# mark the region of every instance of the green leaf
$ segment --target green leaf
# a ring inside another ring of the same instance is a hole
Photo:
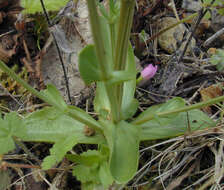
[[[211,63],[214,65],[216,65],[217,70],[222,71],[224,70],[224,50],[220,49],[218,49],[216,53],[211,57]]]
[[[64,100],[57,88],[53,85],[52,84],[48,84],[47,87],[48,88],[42,91],[41,90],[41,94],[42,94],[48,98],[52,103],[53,101],[55,105],[57,105],[63,109],[66,109],[67,107],[67,105]]]
[[[88,150],[88,151],[83,153],[80,155],[67,155],[66,157],[78,165],[74,166],[73,173],[77,178],[79,180],[83,183],[89,182],[93,182],[95,183],[99,182],[99,176],[98,174],[99,166],[103,158],[99,151],[93,150]]]
[[[214,126],[215,124],[208,116],[201,111],[199,110],[192,110],[188,112],[188,117],[186,112],[183,112],[171,117],[162,118],[164,117],[158,117],[158,119],[154,119],[140,125],[142,129],[141,140],[153,140],[157,139],[170,138],[176,136],[182,135],[187,133],[187,134],[193,131],[202,129]],[[190,127],[190,132],[189,130]]]
[[[139,146],[140,128],[136,126],[130,124],[124,121],[122,121],[116,125],[116,126],[111,123],[109,123],[106,121],[101,121],[106,125],[105,128],[105,135],[107,139],[110,149],[110,170],[113,177],[118,183],[125,183],[129,181],[133,177],[137,170],[138,165],[139,151]]]
[[[25,9],[24,11],[29,14],[32,14],[37,12],[41,12],[43,11],[42,8],[40,1],[41,0],[21,0],[21,4]],[[55,1],[49,0],[44,0],[44,4],[48,12],[49,11],[54,11],[58,10],[63,7],[65,6],[68,1],[69,0],[53,0]]]
[[[224,8],[222,8],[218,10],[218,13],[223,16],[224,16]],[[223,4],[224,4],[224,3],[223,2]]]
[[[166,103],[152,106],[150,107],[139,115],[135,120],[135,122],[137,122],[141,120],[143,120],[149,116],[153,116],[155,117],[157,113],[158,113],[166,111],[170,111],[185,106],[185,102],[184,99],[177,97],[176,97],[172,99],[167,101]],[[167,118],[171,118],[171,119],[177,115],[178,114],[172,114],[172,115],[165,117]]]
[[[96,144],[101,143],[104,141],[104,137],[100,134],[97,133],[93,136],[89,137],[85,136],[84,131],[84,124],[81,123],[59,111],[53,107],[46,107],[43,109],[32,113],[26,117],[24,121],[27,129],[27,136],[22,139],[25,141],[48,142],[56,142],[60,140],[62,140],[69,136],[76,136],[78,144],[79,143],[87,143]]]
[[[102,79],[99,64],[97,59],[94,45],[88,45],[80,52],[79,56],[79,60],[78,61],[80,74],[82,78],[87,85],[91,84],[93,82],[99,81]]]
[[[15,149],[15,145],[13,139],[10,137],[2,137],[4,138],[0,138],[0,148],[1,146],[0,150],[0,154],[4,154],[9,152],[10,151],[11,151]]]
[[[73,146],[77,144],[77,137],[76,135],[72,136],[72,135],[62,140],[60,140],[53,145],[53,148],[50,149],[50,156],[47,156],[44,160],[42,164],[42,168],[45,170],[49,169],[55,164],[60,162],[66,154],[67,152],[73,148]]]
[[[211,18],[211,14],[208,10],[208,13],[207,11],[204,17],[204,19],[209,20]]]
[[[87,85],[93,82],[100,81],[102,81],[102,74],[100,68],[100,64],[96,55],[96,53],[94,45],[88,45],[80,52],[79,57],[79,68],[80,74],[82,78]],[[110,34],[109,25],[106,19],[102,16],[99,17],[100,20],[103,32],[102,36],[98,37],[105,43],[103,43],[105,47],[104,47],[106,59],[106,63],[110,70],[112,70],[113,65],[112,60],[112,52],[110,40]]]
[[[80,155],[69,154],[65,156],[69,159],[69,160],[77,164],[78,162],[78,164],[82,164],[86,166],[90,167],[96,164],[98,165],[99,164],[101,160],[103,160],[104,157],[101,155],[99,151],[93,150],[87,150],[89,151],[85,152]]]
[[[4,119],[0,118],[0,154],[3,154],[8,152],[14,149],[15,147],[13,139],[14,135],[16,137],[22,138],[26,136],[27,135],[27,131],[25,125],[23,121],[16,113],[17,112],[12,112],[10,113],[5,115]]]
[[[81,185],[81,189],[84,190],[105,190],[102,185],[96,184],[92,182],[88,182],[86,183],[82,183]]]
[[[124,81],[123,91],[122,104],[121,108],[122,112],[122,119],[125,120],[132,117],[136,112],[139,104],[138,102],[134,97],[136,85],[136,75],[137,73],[135,59],[134,55],[133,50],[130,44],[129,44],[127,60],[127,62],[126,67],[127,65],[126,71],[132,74],[132,80],[125,82]]]
[[[110,20],[109,22],[113,24],[115,24],[117,21],[119,17],[120,13],[120,1],[118,1],[110,0],[109,2],[110,16]]]
[[[99,8],[99,10],[102,15],[105,19],[109,21],[110,17],[104,5],[101,3],[97,1],[98,2],[96,2]]]
[[[79,108],[75,106],[69,105],[68,108],[68,110],[66,110],[65,114],[70,116],[71,117],[75,119],[77,117],[82,121],[84,121],[88,123],[94,124],[98,130],[99,129],[101,128],[100,124],[87,113],[82,109]]]
[[[100,182],[98,174],[98,168],[96,167],[90,167],[83,165],[76,165],[75,167],[74,165],[73,171],[74,172],[72,172],[74,176],[76,176],[77,179],[83,183],[90,182],[94,183],[98,183]]]
[[[108,155],[103,155],[103,152],[101,152],[94,150],[87,150],[89,151],[85,152],[80,155],[70,155],[72,154],[65,156],[71,161],[72,161],[78,165],[74,166],[73,173],[77,178],[79,180],[83,183],[86,183],[87,187],[91,184],[103,184],[104,188],[104,189],[108,189],[108,187],[114,182],[113,178],[110,173],[109,166],[107,161],[108,157]]]
[[[114,180],[110,172],[110,170],[109,166],[107,162],[103,162],[100,166],[99,172],[99,176],[100,180],[104,187],[104,189],[108,189],[109,186],[112,185],[112,184]]]
[[[98,116],[105,118],[103,119],[107,119],[109,115],[111,112],[111,108],[109,100],[107,94],[105,86],[106,85],[102,82],[97,82],[96,94],[94,100],[94,108],[95,112],[101,114]]]
[[[115,71],[112,73],[112,77],[108,82],[108,84],[119,84],[123,82],[133,80],[133,74],[127,71]]]

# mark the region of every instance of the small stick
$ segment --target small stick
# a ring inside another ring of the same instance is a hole
[[[224,34],[224,28],[221,29],[214,34],[206,40],[203,44],[204,47],[208,47],[211,43],[222,35]]]
[[[171,7],[172,7],[174,13],[177,20],[178,21],[180,21],[179,15],[178,15],[175,4],[174,0],[170,0],[172,1],[169,3],[171,3]]]
[[[8,162],[3,161],[0,166],[0,169],[5,169],[9,167],[14,168],[30,168],[41,169],[41,167],[36,165],[21,164],[10,163]]]
[[[56,47],[57,51],[58,51],[59,59],[61,63],[64,75],[66,87],[68,93],[68,97],[70,104],[71,102],[71,98],[69,84],[67,74],[64,63],[62,57],[60,49],[55,36],[53,32],[51,32],[51,34],[53,37]],[[50,28],[52,25],[52,24],[50,20],[47,12],[44,5],[43,0],[40,0],[42,7],[44,13],[49,26]]]

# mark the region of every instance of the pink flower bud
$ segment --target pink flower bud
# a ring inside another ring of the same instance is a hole
[[[154,66],[151,64],[148,65],[148,66],[144,68],[141,72],[141,75],[143,79],[148,80],[152,78],[155,74],[157,70],[157,66],[158,65]]]

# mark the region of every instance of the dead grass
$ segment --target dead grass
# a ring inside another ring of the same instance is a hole
[[[198,131],[186,136],[182,136],[163,141],[147,147],[141,150],[141,162],[142,166],[137,173],[132,183],[128,189],[139,189],[143,190],[145,189],[160,190],[158,189],[171,190],[178,189],[185,190],[189,189],[206,190],[204,189],[220,190],[224,188],[223,180],[224,174],[224,155],[223,151],[224,143],[224,124],[222,123],[213,128]],[[147,157],[148,161],[144,161],[145,157]]]

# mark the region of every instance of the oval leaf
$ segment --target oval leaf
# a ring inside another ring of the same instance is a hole
[[[82,78],[87,85],[91,84],[93,82],[102,80],[101,79],[101,75],[98,61],[97,59],[95,50],[94,45],[88,45],[80,52],[79,56],[79,60],[78,61],[80,74]]]
[[[188,112],[188,117],[186,112],[182,112],[171,118],[172,117],[166,118],[160,117],[149,121],[141,125],[142,130],[141,139],[142,140],[154,140],[158,139],[169,138],[185,134],[189,134],[194,131],[214,126],[215,124],[208,116],[201,111],[199,110],[192,110]]]
[[[135,174],[137,170],[138,165],[139,153],[139,144],[140,128],[139,128],[124,121],[119,122],[116,126],[112,124],[107,124],[107,129],[105,129],[105,135],[107,139],[109,147],[110,147],[110,170],[113,177],[118,183],[125,183],[129,181]]]
[[[184,99],[177,97],[176,97],[172,99],[167,101],[167,102],[162,104],[156,105],[150,107],[139,115],[135,120],[135,122],[143,121],[150,116],[156,116],[156,114],[164,111],[170,111],[185,106],[185,102]],[[176,115],[178,114],[172,114],[171,116],[167,116],[167,117],[171,117],[171,118],[175,116]]]

